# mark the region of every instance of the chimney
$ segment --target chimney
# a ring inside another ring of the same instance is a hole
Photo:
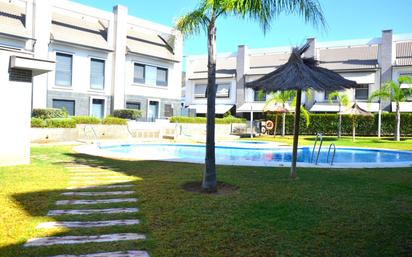
[[[309,58],[314,57],[316,60],[316,42],[315,38],[307,38],[307,43],[309,44],[309,48],[307,50],[304,54],[305,59],[306,58]],[[311,89],[311,95],[312,95],[311,99],[306,99],[306,94],[303,94],[302,97],[302,104],[306,107],[304,108],[310,109],[314,104],[315,94],[316,94],[315,90]]]
[[[379,65],[381,69],[381,84],[385,83],[387,81],[392,79],[392,65],[395,57],[393,52],[394,48],[393,41],[393,34],[392,30],[384,30],[383,29],[382,34],[381,44],[379,48],[379,54],[378,59]]]

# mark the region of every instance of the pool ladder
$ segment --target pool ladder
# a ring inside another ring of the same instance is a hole
[[[317,133],[316,136],[312,151],[312,154],[310,159],[310,163],[313,163],[315,152],[315,151],[318,141],[320,142],[317,151],[315,165],[319,164],[318,163],[319,157],[323,143],[323,134],[321,133]],[[334,159],[336,152],[336,147],[334,143],[331,143],[328,150],[327,159],[327,163],[329,163],[329,158],[332,147],[333,147],[333,151],[330,164],[332,167],[334,160]]]
[[[90,125],[86,125],[84,128],[84,133],[87,139],[88,140],[89,140],[93,143],[97,145],[99,147],[100,147],[100,143],[97,140],[98,138],[94,128]],[[88,132],[87,128],[91,128],[88,130],[92,132],[91,138],[89,135],[91,133],[86,133]]]

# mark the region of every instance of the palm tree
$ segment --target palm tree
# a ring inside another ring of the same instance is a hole
[[[328,97],[328,101],[332,103],[333,101],[337,101],[339,105],[339,110],[338,115],[339,115],[338,134],[338,138],[341,138],[342,119],[342,115],[340,114],[342,105],[344,106],[348,106],[349,102],[349,99],[346,93],[344,92],[335,91],[335,92],[330,93]]]
[[[279,91],[270,93],[270,94],[267,100],[266,99],[265,107],[274,104],[281,104],[282,108],[286,110],[286,103],[296,96],[294,95],[296,95],[295,91],[289,90],[285,91]],[[286,114],[284,111],[282,114],[282,137],[285,136],[285,120]],[[276,122],[277,120],[277,114],[275,114],[276,116]],[[275,135],[276,133],[276,127],[275,129]]]
[[[401,84],[412,84],[412,78],[407,76],[399,76],[397,82],[391,80],[391,81],[386,82],[380,90],[376,91],[371,95],[369,99],[370,101],[376,98],[380,98],[384,100],[388,100],[396,102],[396,121],[395,140],[400,142],[400,119],[401,121],[400,112],[400,102],[406,101],[408,97],[412,96],[412,87],[405,88],[401,88]]]
[[[316,26],[318,25],[325,26],[325,19],[318,0],[200,0],[199,4],[194,10],[179,18],[175,25],[176,29],[182,32],[183,36],[187,36],[199,33],[203,29],[207,34],[208,60],[207,110],[206,147],[205,168],[203,178],[202,187],[205,192],[213,192],[217,191],[215,163],[215,109],[216,87],[216,23],[219,18],[231,15],[243,18],[250,18],[259,22],[265,32],[269,29],[272,21],[282,13],[291,14],[296,14],[303,17],[305,22],[309,22]]]

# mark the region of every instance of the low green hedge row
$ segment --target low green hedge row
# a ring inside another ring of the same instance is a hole
[[[99,119],[95,117],[83,116],[76,116],[69,118],[48,118],[50,119],[32,118],[31,121],[31,127],[36,128],[75,128],[77,124],[94,124],[115,125],[127,125],[127,120],[125,119],[113,117],[109,116],[103,119]]]
[[[48,108],[44,108],[46,109],[33,109],[32,112],[32,117],[35,118],[45,119],[60,118],[67,118],[68,116],[68,112],[62,109]]]
[[[310,114],[310,125],[306,128],[305,120],[301,115],[300,124],[300,134],[312,135],[318,133],[322,133],[326,135],[336,135],[338,130],[339,118],[337,114]],[[356,116],[356,134],[359,135],[369,136],[377,135],[378,121],[378,115],[374,114],[373,116]],[[396,126],[395,119],[395,113],[382,113],[381,130],[382,135],[393,135]],[[412,113],[401,113],[401,135],[412,135]],[[351,135],[352,131],[352,117],[348,115],[342,115],[342,134],[347,135]],[[293,114],[286,114],[286,134],[293,134],[293,126],[294,118]],[[278,115],[278,119],[277,134],[281,133],[282,125],[282,115]],[[275,120],[274,115],[267,115],[268,119]]]
[[[192,117],[178,116],[174,116],[170,118],[170,122],[173,123],[197,123],[199,124],[206,123],[206,118],[204,117]],[[232,116],[226,116],[228,117],[220,118],[216,118],[215,120],[216,124],[221,124],[240,123],[245,123],[245,119],[239,118]]]
[[[140,110],[132,109],[119,109],[113,111],[113,117],[121,118],[126,119],[132,120],[136,120],[141,117],[141,112]]]

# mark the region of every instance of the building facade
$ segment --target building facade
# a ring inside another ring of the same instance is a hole
[[[112,13],[69,1],[33,0],[0,0],[0,48],[31,53],[34,57],[48,60],[54,63],[52,71],[32,78],[32,108],[64,108],[72,115],[92,115],[100,118],[111,114],[113,110],[126,108],[141,109],[143,120],[153,120],[168,117],[180,113],[181,103],[181,82],[182,38],[178,32],[168,27],[128,15],[128,9],[123,6],[115,6]],[[7,68],[0,71],[4,74],[9,72]]]
[[[318,42],[313,38],[306,39],[311,46],[306,54],[313,56],[319,61],[320,66],[337,72],[346,78],[357,82],[357,87],[345,91],[351,103],[356,102],[363,108],[372,112],[378,112],[379,110],[394,111],[393,103],[375,100],[369,104],[368,99],[374,91],[378,90],[385,81],[397,79],[401,75],[408,75],[412,77],[412,34],[396,35],[390,30],[384,30],[379,38],[330,42]],[[252,112],[259,114],[263,111],[267,95],[261,93],[245,87],[246,82],[253,81],[274,70],[287,61],[291,52],[291,47],[280,47],[264,49],[250,49],[242,44],[235,53],[217,54],[217,86],[216,114],[222,114],[230,110],[235,115],[247,117]],[[207,81],[207,56],[188,56],[186,66],[186,96],[185,103],[188,108],[195,109],[200,116],[206,112],[206,100],[205,93]],[[303,97],[303,102],[306,108],[313,112],[339,112],[339,104],[335,102],[330,103],[328,99],[329,92],[312,91],[310,100]],[[407,102],[401,103],[401,112],[412,112],[412,98]],[[406,88],[411,85],[401,85]]]

